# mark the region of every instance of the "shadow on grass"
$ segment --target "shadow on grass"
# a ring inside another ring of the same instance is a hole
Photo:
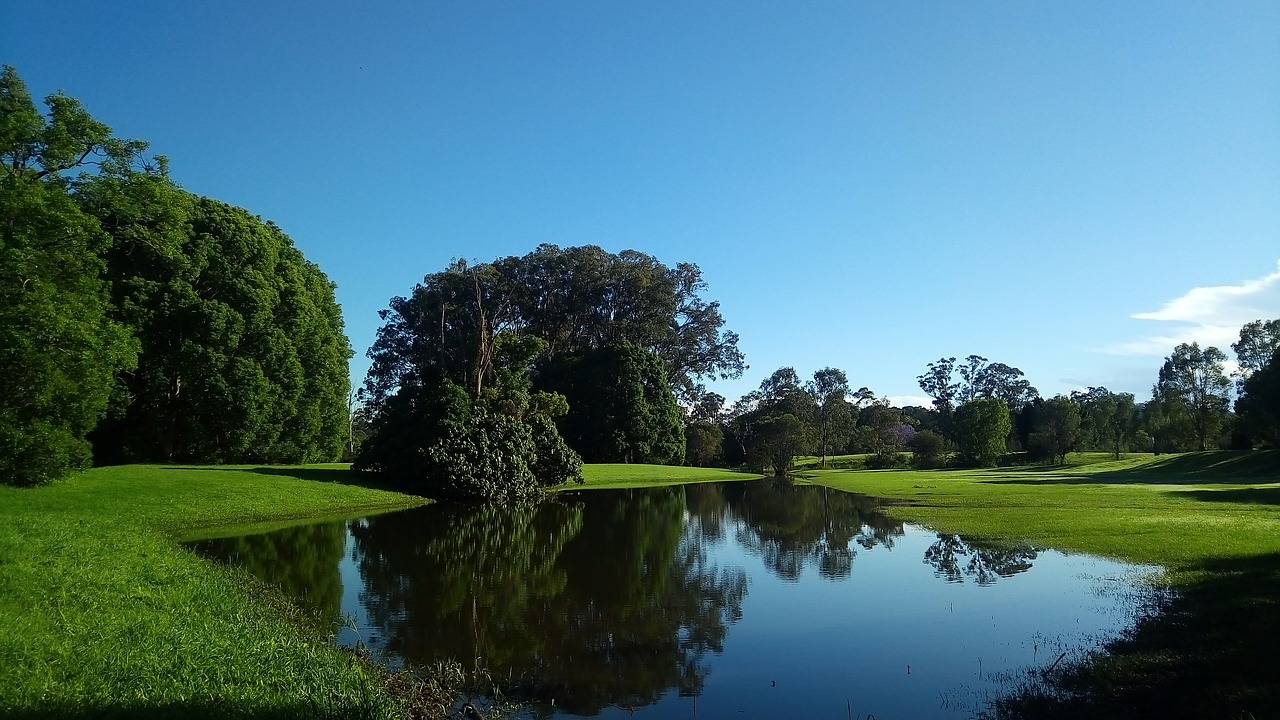
[[[1247,504],[1263,504],[1280,506],[1280,487],[1269,487],[1267,488],[1250,488],[1219,490],[1200,490],[1178,491],[1170,494],[1208,502],[1225,502]]]
[[[1192,570],[1199,579],[1184,586],[1163,612],[1140,620],[1132,635],[1109,645],[1108,651],[1069,667],[999,702],[993,715],[1000,718],[1178,718],[1280,718],[1280,674],[1275,671],[1276,648],[1280,646],[1280,553],[1243,558],[1213,559]]]
[[[409,483],[401,483],[385,478],[380,473],[360,472],[346,468],[316,468],[281,466],[235,467],[187,467],[182,466],[170,468],[174,470],[202,471],[245,472],[272,476],[287,477],[315,482],[334,483],[402,493],[422,497],[421,493],[414,490]]]
[[[1166,456],[1136,467],[1111,470],[1087,471],[1080,467],[1029,466],[1016,468],[1002,468],[991,471],[1003,478],[982,481],[994,484],[1250,484],[1280,483],[1280,450],[1260,451],[1217,451],[1188,453]],[[1037,478],[1008,478],[1009,474],[1045,475]]]

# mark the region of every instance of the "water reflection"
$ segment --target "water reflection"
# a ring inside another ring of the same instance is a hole
[[[765,565],[781,579],[792,582],[798,581],[805,567],[816,567],[821,577],[835,580],[850,577],[856,552],[853,543],[869,550],[879,544],[892,548],[894,537],[903,535],[903,524],[880,512],[880,502],[872,498],[840,492],[823,487],[801,486],[782,479],[766,479],[726,487],[726,505],[733,518],[738,542],[764,560]]]
[[[924,562],[934,568],[937,575],[951,582],[964,582],[965,578],[970,578],[980,585],[991,585],[1000,578],[1005,578],[1028,571],[1039,553],[1036,549],[1025,545],[1008,547],[958,535],[938,533],[938,539],[925,552]]]
[[[391,665],[423,666],[443,658],[486,669],[541,716],[563,713],[617,717],[650,709],[657,716],[688,715],[693,697],[704,716],[845,716],[850,696],[881,717],[963,717],[937,705],[937,697],[954,698],[954,688],[1009,674],[1039,661],[1045,635],[1061,643],[1117,629],[1117,613],[1102,607],[1081,576],[1121,577],[1125,569],[1026,547],[1009,547],[905,525],[883,513],[876,499],[772,480],[623,491],[582,491],[546,503],[502,506],[437,503],[410,511],[197,544],[200,552],[241,564],[284,589],[326,619],[353,612],[364,644]],[[1005,580],[1024,573],[1040,578],[1032,583]]]
[[[415,664],[448,657],[466,659],[513,676],[532,700],[545,699],[578,714],[594,714],[607,705],[645,706],[673,687],[685,696],[700,693],[706,676],[705,654],[722,650],[727,625],[739,618],[748,583],[742,570],[709,564],[698,533],[685,531],[685,493],[678,487],[655,492],[592,494],[562,502],[515,506],[433,504],[412,512],[376,517],[351,531],[363,588],[361,598],[370,622],[383,639],[379,649]]]
[[[269,533],[198,541],[191,544],[193,549],[203,555],[244,568],[256,576],[278,586],[305,610],[315,615],[325,624],[335,623],[340,616],[343,585],[338,565],[343,556],[346,531],[344,522],[289,527]]]

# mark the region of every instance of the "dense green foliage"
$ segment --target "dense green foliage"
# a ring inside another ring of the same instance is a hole
[[[1210,438],[1216,438],[1226,420],[1231,383],[1223,371],[1222,363],[1226,360],[1226,355],[1215,347],[1201,349],[1197,343],[1179,344],[1160,369],[1159,378],[1153,389],[1153,396],[1166,402],[1166,412],[1186,417],[1172,422],[1188,423],[1198,443],[1198,450],[1208,449]]]
[[[87,465],[91,453],[98,462],[149,460],[300,462],[337,459],[346,433],[349,347],[330,281],[279,229],[239,209],[182,191],[168,176],[165,158],[144,158],[145,143],[119,140],[69,97],[50,95],[48,120],[39,115],[14,69],[6,67],[0,81],[0,340],[0,369],[13,389],[0,400],[0,482],[35,485]]]
[[[346,438],[349,347],[331,281],[298,251],[279,228],[235,207],[168,188],[151,188],[144,198],[153,205],[122,203],[118,197],[141,195],[137,190],[104,180],[86,188],[86,202],[100,213],[116,240],[108,259],[118,315],[143,340],[138,370],[122,376],[119,410],[94,436],[99,457],[109,461],[144,459],[238,462],[312,462],[338,459]],[[161,232],[144,216],[166,212],[172,246],[148,241]],[[124,217],[129,210],[138,210],[142,216]]]
[[[568,402],[569,411],[556,422],[565,440],[588,462],[630,462],[654,464],[681,464],[685,453],[683,414],[668,383],[662,360],[653,352],[625,341],[546,361],[539,369],[536,386],[562,394]]]
[[[475,398],[448,379],[441,379],[432,385],[404,387],[383,404],[372,435],[362,446],[355,466],[358,470],[380,472],[401,488],[433,497],[477,497],[502,500],[530,497],[545,488],[578,478],[582,460],[565,445],[543,405],[555,405],[553,401],[544,402],[542,394],[513,407],[492,398]]]
[[[629,250],[614,256],[594,247],[562,249],[543,245],[531,254],[473,266],[459,260],[442,272],[428,275],[409,297],[393,298],[370,354],[372,362],[364,391],[371,432],[357,460],[357,467],[403,477],[423,478],[423,468],[439,471],[446,456],[456,463],[442,488],[472,488],[485,498],[523,495],[533,486],[513,480],[538,452],[519,437],[510,445],[461,447],[462,435],[440,430],[449,425],[483,437],[500,426],[520,437],[516,425],[528,425],[538,444],[558,451],[559,437],[539,436],[538,418],[559,417],[558,428],[575,451],[591,459],[680,463],[685,450],[681,415],[672,388],[694,393],[699,376],[740,374],[743,365],[734,334],[722,331],[718,306],[698,297],[703,286],[697,266],[681,264],[672,270],[645,254]],[[539,476],[534,485],[554,485],[576,474],[576,458],[565,456],[539,466],[564,476]],[[475,411],[462,412],[459,397],[442,405],[427,396],[447,387],[464,389]],[[502,469],[510,477],[488,485],[476,478]],[[568,396],[567,411],[543,412],[536,408],[562,405]],[[521,489],[499,493],[500,484],[515,482]],[[479,460],[492,450],[504,457],[498,461]],[[453,436],[449,453],[436,441]],[[546,401],[528,402],[535,387]],[[395,453],[417,453],[414,458],[396,459]],[[446,417],[470,418],[460,425]]]
[[[1005,442],[1011,428],[1011,423],[1008,408],[1004,401],[993,398],[978,398],[965,403],[956,408],[954,415],[956,444],[960,457],[964,463],[976,466],[995,466],[1005,451]]]
[[[1081,435],[1080,428],[1081,414],[1079,405],[1069,397],[1057,396],[1040,404],[1036,410],[1036,430],[1030,435],[1029,446],[1032,453],[1046,458],[1051,462],[1056,464],[1065,462],[1066,454],[1077,447]]]
[[[105,412],[116,373],[133,367],[137,350],[125,327],[111,319],[101,257],[109,242],[96,221],[77,206],[70,193],[76,182],[61,173],[101,160],[119,165],[130,162],[142,148],[112,138],[110,129],[90,118],[75,100],[58,94],[47,98],[48,120],[40,116],[16,71],[7,65],[0,74],[0,245],[0,370],[5,390],[0,396],[0,483],[31,485],[47,482],[88,464],[91,449],[85,439]]]

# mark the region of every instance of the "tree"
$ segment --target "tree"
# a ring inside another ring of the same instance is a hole
[[[955,431],[957,448],[963,461],[976,466],[995,466],[1005,451],[1005,440],[1010,431],[1011,423],[1007,405],[1003,401],[992,398],[978,398],[961,405],[955,409]]]
[[[944,418],[949,419],[954,408],[960,387],[958,382],[952,380],[956,358],[942,358],[929,364],[926,372],[917,378],[919,385],[923,391],[934,399],[934,409]]]
[[[666,464],[680,464],[684,460],[685,440],[682,412],[670,387],[662,360],[655,353],[625,341],[543,362],[534,384],[541,389],[562,394],[568,402],[569,411],[556,422],[568,443],[588,462],[614,462]]]
[[[117,410],[94,434],[95,456],[105,462],[148,460],[203,462],[315,462],[337,460],[348,435],[349,347],[333,284],[315,264],[306,260],[280,228],[239,208],[184,192],[163,175],[98,176],[78,192],[80,203],[109,229],[113,242],[106,255],[116,317],[131,328],[142,344],[138,369],[120,377]]]
[[[1250,375],[1268,365],[1277,350],[1280,350],[1280,318],[1264,321],[1259,319],[1246,324],[1241,328],[1238,341],[1231,346],[1237,357],[1241,386]]]
[[[775,476],[785,476],[790,469],[795,456],[803,454],[813,443],[813,430],[790,413],[783,414],[765,417],[756,424],[749,449],[749,455],[757,467],[772,467]]]
[[[1071,398],[1080,408],[1082,431],[1089,435],[1096,447],[1105,448],[1113,452],[1115,459],[1120,459],[1121,454],[1127,446],[1136,428],[1135,421],[1136,406],[1134,396],[1129,393],[1114,393],[1103,387],[1090,387],[1085,393],[1073,392]]]
[[[1198,442],[1199,450],[1206,450],[1209,437],[1216,437],[1225,420],[1231,384],[1224,373],[1222,364],[1226,359],[1225,353],[1211,346],[1202,350],[1195,342],[1177,345],[1160,370],[1159,378],[1153,390],[1153,395],[1182,403],[1187,411]]]
[[[1241,395],[1236,404],[1236,413],[1251,438],[1263,446],[1275,449],[1280,448],[1280,352],[1274,352],[1269,362],[1250,374],[1244,382]]]
[[[813,399],[814,411],[813,426],[819,442],[822,467],[826,467],[827,454],[835,438],[847,435],[852,423],[849,401],[846,399],[850,391],[848,380],[843,370],[828,367],[815,372],[813,380],[806,385],[806,390]]]
[[[706,421],[694,421],[687,425],[684,430],[686,446],[685,457],[687,464],[698,467],[704,467],[715,461],[721,455],[721,448],[725,435],[719,425]]]
[[[43,484],[87,465],[91,454],[86,438],[107,409],[116,373],[134,366],[137,350],[125,327],[111,319],[100,254],[109,241],[97,222],[79,209],[69,193],[77,181],[62,176],[65,171],[103,163],[126,165],[136,161],[146,146],[113,138],[108,127],[92,119],[75,100],[58,94],[47,97],[48,118],[41,117],[14,68],[6,65],[0,73],[0,242],[0,376],[5,377],[5,392],[0,395],[0,483],[28,485]]]
[[[945,443],[942,437],[930,430],[923,430],[914,434],[908,442],[908,448],[913,452],[915,466],[922,469],[929,469],[937,467],[941,464],[942,457],[945,450]]]
[[[1080,411],[1078,405],[1069,398],[1059,395],[1044,402],[1037,412],[1037,430],[1031,435],[1031,445],[1044,453],[1052,464],[1065,464],[1065,455],[1074,448],[1080,437]]]

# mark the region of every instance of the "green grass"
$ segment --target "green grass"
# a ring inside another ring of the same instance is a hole
[[[810,482],[899,501],[891,513],[945,531],[1083,552],[1163,566],[1178,595],[1165,613],[1142,621],[1133,636],[1113,646],[1110,652],[1064,669],[1053,683],[1034,685],[1000,707],[1011,717],[1245,717],[1280,717],[1280,677],[1272,671],[1275,649],[1280,646],[1280,451],[1245,453],[1196,453],[1155,458],[1149,455],[1056,468],[1037,466],[967,471],[807,471],[802,476]]]
[[[583,466],[584,486],[571,483],[560,486],[559,490],[571,490],[579,488],[597,488],[648,487],[703,482],[736,481],[751,479],[759,476],[720,468],[706,468],[629,464],[592,464]]]
[[[336,647],[276,592],[253,582],[246,574],[218,566],[180,548],[178,540],[211,533],[228,524],[267,523],[395,509],[422,503],[421,499],[348,484],[342,465],[299,468],[174,468],[151,465],[96,469],[41,489],[0,488],[0,686],[0,717],[374,717],[398,714],[403,708],[382,690],[383,674]]]

